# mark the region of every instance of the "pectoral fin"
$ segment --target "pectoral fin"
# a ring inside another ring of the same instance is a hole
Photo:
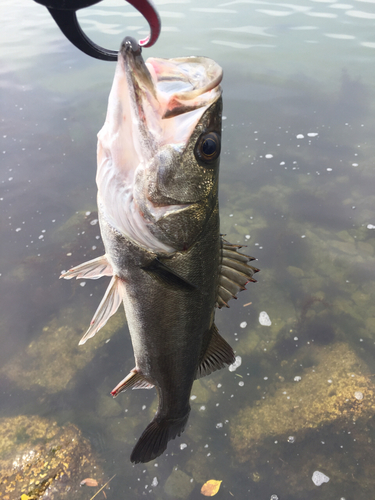
[[[122,291],[123,284],[120,278],[113,276],[102,300],[91,321],[89,328],[78,344],[80,345],[84,344],[88,339],[93,337],[106,323],[111,316],[116,312],[123,299],[123,289]]]
[[[154,387],[154,385],[148,382],[141,373],[138,372],[136,368],[135,368],[111,391],[111,395],[115,397],[121,392],[131,388],[134,389],[150,389]]]
[[[94,259],[72,268],[69,270],[61,274],[60,278],[69,279],[75,278],[78,279],[82,278],[89,279],[97,279],[103,276],[113,276],[113,270],[107,259],[106,255],[104,255],[95,259]]]
[[[229,307],[227,303],[230,299],[235,298],[238,292],[246,289],[245,286],[248,282],[257,282],[253,277],[253,275],[260,270],[247,263],[255,259],[237,251],[242,245],[232,245],[223,239],[222,240],[221,262],[219,282],[217,302],[216,304],[218,308],[224,307]]]
[[[203,359],[198,368],[196,376],[196,379],[203,377],[230,364],[234,363],[235,359],[234,353],[232,348],[220,335],[215,324],[213,324],[211,328],[211,339],[204,355]]]
[[[151,264],[143,268],[145,271],[150,273],[156,278],[160,281],[169,286],[191,290],[195,290],[197,287],[177,273],[172,269],[158,259],[156,257]]]

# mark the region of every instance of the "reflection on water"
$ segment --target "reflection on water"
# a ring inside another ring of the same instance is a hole
[[[121,311],[109,321],[105,329],[81,348],[77,344],[107,286],[106,280],[63,283],[57,279],[62,270],[102,254],[96,211],[95,163],[96,133],[103,124],[114,65],[89,59],[66,42],[44,8],[28,0],[4,1],[0,7],[3,23],[1,33],[1,225],[0,284],[1,301],[0,400],[0,479],[10,472],[14,460],[30,460],[32,450],[55,464],[54,441],[77,436],[78,447],[67,448],[66,468],[58,473],[34,464],[29,470],[45,477],[39,482],[65,480],[57,484],[59,498],[68,498],[67,488],[75,488],[75,498],[89,499],[98,488],[78,486],[87,475],[94,476],[101,486],[116,473],[106,497],[200,499],[200,486],[211,478],[223,480],[218,496],[258,499],[367,499],[374,488],[373,453],[375,399],[373,369],[375,351],[374,264],[374,76],[373,1],[303,1],[295,4],[257,0],[216,3],[157,1],[164,28],[159,43],[147,52],[150,56],[171,57],[200,53],[211,57],[224,67],[224,132],[220,194],[222,230],[229,241],[247,244],[262,270],[258,284],[241,294],[229,310],[218,312],[218,328],[235,348],[239,366],[234,371],[223,370],[195,383],[192,394],[192,413],[186,432],[169,446],[166,454],[149,464],[132,467],[128,458],[136,440],[151,418],[157,402],[153,391],[133,391],[113,400],[108,393],[133,366],[131,343]],[[116,49],[124,34],[142,38],[148,26],[129,4],[108,0],[80,14],[83,26],[98,43]],[[315,471],[330,479],[317,486]],[[0,493],[13,498],[1,479]],[[44,450],[44,439],[51,439],[51,447]],[[76,458],[82,455],[89,457],[84,464]]]

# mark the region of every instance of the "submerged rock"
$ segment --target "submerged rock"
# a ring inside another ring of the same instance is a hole
[[[293,379],[289,382],[276,384],[273,394],[240,411],[236,418],[231,423],[231,441],[239,461],[246,461],[253,455],[256,448],[262,445],[263,440],[271,438],[287,442],[289,436],[294,435],[300,441],[306,432],[333,423],[341,424],[361,418],[369,418],[373,416],[375,408],[375,385],[368,375],[366,366],[346,344],[336,343],[329,346],[313,346],[299,350],[301,358],[308,354],[314,361],[313,365],[303,370],[297,384]],[[361,392],[364,399],[358,399],[355,394]]]
[[[7,363],[3,367],[0,372],[23,389],[31,389],[39,386],[49,393],[55,393],[68,387],[78,371],[86,366],[94,357],[98,348],[104,344],[106,339],[110,337],[124,325],[124,315],[120,314],[115,315],[101,332],[83,346],[78,346],[78,342],[89,323],[90,319],[87,308],[84,312],[78,308],[72,309],[67,308],[62,310],[59,316],[54,318],[43,327],[40,334],[27,345],[24,351],[19,353]]]
[[[0,419],[0,500],[15,500],[22,497],[32,500],[45,499],[58,500],[67,498],[82,499],[89,499],[92,492],[80,487],[80,482],[86,478],[96,479],[98,483],[102,482],[102,471],[88,441],[83,438],[79,430],[72,424],[61,427],[54,422],[35,416],[21,416]]]
[[[184,499],[188,497],[194,488],[193,479],[183,472],[184,471],[174,469],[171,474],[166,481],[164,488],[164,491],[168,498],[179,499]]]

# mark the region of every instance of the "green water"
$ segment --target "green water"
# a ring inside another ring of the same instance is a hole
[[[0,182],[1,231],[0,242],[0,416],[13,431],[14,450],[0,431],[0,459],[13,457],[30,436],[30,447],[36,442],[23,417],[18,429],[19,416],[40,417],[70,430],[73,423],[92,447],[93,459],[104,482],[116,474],[105,494],[110,498],[201,499],[200,488],[209,479],[223,480],[217,498],[300,500],[368,500],[374,492],[375,328],[375,151],[374,88],[375,74],[374,1],[354,0],[348,3],[302,0],[296,4],[256,0],[225,2],[156,1],[164,27],[157,45],[144,51],[145,56],[170,57],[199,54],[211,57],[223,67],[224,126],[220,189],[221,227],[230,242],[247,244],[247,252],[258,259],[259,279],[217,316],[217,326],[242,360],[236,371],[223,370],[194,384],[191,417],[184,435],[170,443],[166,453],[150,464],[134,466],[129,463],[130,451],[155,411],[156,397],[153,391],[132,391],[112,400],[108,393],[134,365],[130,339],[121,310],[100,333],[81,348],[77,345],[106,289],[105,279],[84,283],[58,281],[60,271],[102,254],[96,210],[96,134],[103,123],[115,65],[90,59],[76,50],[62,36],[44,8],[29,0],[6,0],[1,3],[0,58],[1,177]],[[127,3],[107,0],[81,13],[80,20],[89,35],[109,48],[116,48],[125,34],[141,38],[148,27]],[[74,498],[90,498],[99,488],[79,487],[81,470],[73,480]],[[316,470],[330,479],[318,487],[311,478]],[[265,311],[272,324],[262,326],[258,317]]]

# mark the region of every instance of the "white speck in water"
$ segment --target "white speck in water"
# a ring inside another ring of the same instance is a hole
[[[307,133],[308,137],[315,137],[319,134],[317,133],[308,133],[308,135]]]
[[[229,217],[233,217],[233,214],[229,214]]]
[[[72,256],[72,253],[70,252],[65,255],[69,256]]]
[[[106,344],[110,342],[111,339],[107,339],[105,342]]]
[[[264,380],[268,380],[268,377],[266,376],[265,375]]]
[[[362,392],[358,391],[357,390],[354,394],[354,397],[358,400],[362,400],[363,398],[364,397]]]
[[[88,216],[92,213],[90,211],[86,211],[85,215]]]
[[[289,436],[287,440],[289,444],[290,443],[294,443],[295,441],[295,437],[293,436]]]
[[[242,361],[242,360],[241,356],[236,356],[235,361],[234,363],[230,365],[228,369],[229,369],[230,372],[234,372],[240,365],[241,367]]]
[[[246,240],[250,239],[251,236],[247,234],[246,236],[245,234],[245,239],[248,239]]]
[[[190,398],[192,400],[194,400],[198,397],[195,395],[191,395]]]
[[[43,239],[44,237],[43,233],[42,235],[39,236],[38,239]]]
[[[319,471],[315,471],[312,476],[312,480],[315,485],[318,486],[323,485],[321,484],[326,483],[330,480],[328,476]]]
[[[216,426],[216,428],[222,428],[223,427],[223,423],[217,423]]]
[[[237,384],[241,387],[245,386],[244,385],[244,382],[242,381],[241,381]]]
[[[298,337],[295,336],[294,339],[296,341],[298,341]]]
[[[331,168],[327,168],[326,170],[330,172],[334,169]]]
[[[187,444],[185,443],[181,443],[180,445],[180,449],[183,450],[183,449],[187,448]]]
[[[240,325],[241,328],[245,328],[247,326],[247,322],[243,321],[245,322],[241,322]]]
[[[352,163],[353,168],[354,167],[358,167],[358,163]]]
[[[265,311],[262,311],[259,315],[259,323],[264,326],[271,326],[272,323],[268,315]]]
[[[273,155],[271,154],[266,154],[265,157],[267,159],[273,158]]]
[[[90,225],[96,225],[98,223],[98,219],[92,219],[94,220],[90,221]]]
[[[219,383],[218,385],[217,383],[217,388],[221,388],[222,386],[223,385]]]
[[[86,282],[81,282],[80,285],[82,287],[84,287],[86,284]]]
[[[205,411],[206,407],[204,405],[200,407],[199,410],[200,411]]]
[[[91,247],[92,250],[96,250],[97,247],[94,245]]]
[[[276,494],[272,494],[270,498],[270,500],[279,500],[279,498]]]
[[[148,407],[145,405],[144,405],[142,406],[142,410],[144,410]]]
[[[295,382],[299,382],[301,380],[301,376],[295,376],[294,379]]]
[[[301,238],[305,238],[307,236],[305,235],[301,235]]]
[[[152,487],[156,487],[158,485],[158,481],[157,477],[154,477],[151,484]]]
[[[304,135],[303,134],[299,134],[295,137],[298,139],[303,139],[304,137]]]
[[[327,382],[330,384],[332,383],[332,380],[330,379],[329,378]]]
[[[15,231],[17,232],[21,231],[21,228],[16,228]]]

